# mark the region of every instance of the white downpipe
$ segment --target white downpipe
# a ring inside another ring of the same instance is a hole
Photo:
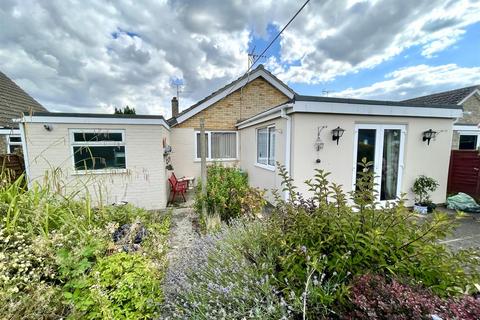
[[[292,120],[291,116],[287,115],[286,110],[286,109],[290,107],[286,107],[281,109],[281,118],[285,118],[287,122],[286,127],[285,148],[285,167],[288,172],[289,176],[291,176],[291,166],[290,162],[291,158],[291,130]],[[285,201],[289,201],[289,193],[288,191],[284,191],[284,197]]]
[[[27,184],[29,189],[31,188],[30,171],[30,164],[27,146],[27,142],[25,128],[25,122],[20,122],[19,124],[21,139],[22,145],[25,169],[25,173]]]

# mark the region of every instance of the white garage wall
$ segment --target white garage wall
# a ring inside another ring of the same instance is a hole
[[[52,182],[52,174],[58,177],[59,183],[54,185],[61,193],[69,193],[80,190],[79,197],[84,197],[86,193],[90,194],[94,202],[108,204],[126,201],[140,207],[148,209],[160,209],[166,207],[169,190],[163,152],[162,139],[167,137],[167,143],[170,139],[169,131],[161,125],[138,125],[124,124],[120,125],[104,124],[65,124],[59,123],[51,124],[52,130],[48,131],[44,129],[44,123],[25,123],[25,133],[28,157],[28,171],[31,183],[43,184],[47,179]],[[118,129],[125,130],[125,142],[127,169],[127,173],[114,173],[102,174],[98,173],[78,174],[74,173],[69,133],[69,129]]]

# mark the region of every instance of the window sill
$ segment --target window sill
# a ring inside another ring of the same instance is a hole
[[[124,174],[128,172],[128,170],[126,169],[108,169],[106,170],[76,170],[70,175],[93,175],[112,174]]]
[[[254,166],[270,171],[274,172],[275,171],[275,167],[270,165],[261,164],[259,163],[255,163]]]
[[[226,159],[206,159],[207,162],[231,162],[238,161],[238,159],[236,158],[228,158]],[[194,159],[194,162],[201,162],[201,159]]]

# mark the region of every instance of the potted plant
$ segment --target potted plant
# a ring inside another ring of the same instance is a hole
[[[435,179],[422,175],[416,179],[412,188],[413,193],[416,195],[414,209],[414,211],[422,214],[431,213],[436,206],[430,199],[430,193],[435,191],[439,185]]]

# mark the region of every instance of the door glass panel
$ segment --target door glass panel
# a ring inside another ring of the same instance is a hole
[[[376,129],[358,129],[358,137],[357,160],[357,170],[356,179],[358,180],[360,171],[361,173],[363,169],[362,165],[358,165],[358,163],[362,162],[362,158],[367,158],[367,162],[372,162],[372,166],[368,170],[374,170],[373,164],[375,159],[375,151]]]
[[[399,163],[400,149],[401,130],[397,129],[385,129],[384,132],[383,151],[382,162],[381,185],[380,196],[380,200],[392,200],[396,199],[397,193],[397,188]]]

